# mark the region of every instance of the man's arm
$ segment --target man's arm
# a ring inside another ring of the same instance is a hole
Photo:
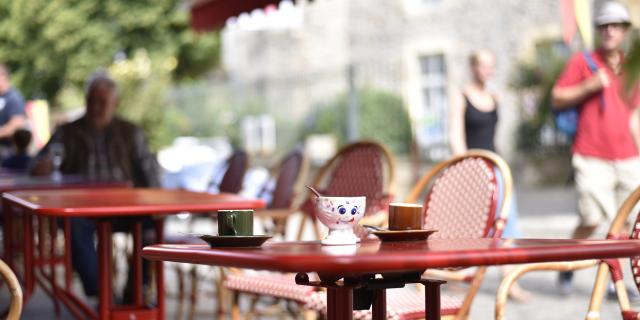
[[[631,113],[630,117],[630,121],[629,125],[631,133],[635,143],[637,150],[640,150],[640,108],[636,107]]]
[[[595,74],[583,81],[575,85],[569,86],[554,86],[552,93],[552,104],[555,109],[562,109],[575,106],[579,104],[590,96],[600,91],[609,85],[609,80],[605,70],[599,69]]]
[[[0,138],[11,138],[15,132],[17,130],[23,127],[25,122],[25,118],[23,115],[19,114],[17,115],[13,115],[8,122],[1,126],[0,127]]]

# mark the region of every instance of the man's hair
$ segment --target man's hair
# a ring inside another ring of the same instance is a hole
[[[85,84],[85,95],[87,98],[93,89],[99,86],[105,86],[110,89],[117,93],[118,93],[118,88],[116,83],[107,72],[103,70],[100,70],[93,73],[87,80]]]
[[[23,129],[19,129],[14,132],[13,137],[13,141],[18,151],[22,151],[26,150],[30,143],[32,138],[32,135],[30,131]]]

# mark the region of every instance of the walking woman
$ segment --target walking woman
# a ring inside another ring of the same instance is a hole
[[[469,58],[471,77],[471,81],[462,87],[459,92],[455,93],[452,98],[450,114],[450,126],[449,137],[450,145],[453,155],[463,154],[470,149],[483,149],[496,152],[495,143],[495,134],[498,121],[498,111],[499,103],[496,94],[488,90],[487,85],[495,73],[495,56],[490,50],[482,49],[472,53]],[[507,224],[503,233],[504,238],[515,238],[520,236],[516,227],[517,219],[517,209],[513,200]],[[530,294],[515,284],[509,293],[510,297],[517,300],[527,300]],[[507,268],[503,268],[503,273],[507,272]]]

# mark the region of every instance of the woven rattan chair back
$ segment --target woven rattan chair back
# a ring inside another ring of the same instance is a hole
[[[243,180],[247,170],[248,166],[248,156],[246,152],[242,150],[235,150],[232,154],[227,160],[227,168],[218,188],[220,192],[233,193],[237,193],[241,191],[242,187]]]
[[[316,189],[320,190],[323,195],[330,196],[367,196],[366,215],[387,209],[389,199],[389,195],[393,193],[394,183],[394,160],[390,152],[381,144],[370,141],[363,141],[350,144],[344,147],[319,171],[313,184]],[[313,205],[306,207],[307,213],[312,214]]]
[[[268,206],[269,209],[283,209],[290,208],[295,195],[296,188],[305,166],[305,161],[303,153],[298,147],[284,157],[280,163],[277,172],[277,176],[272,195],[272,198]]]

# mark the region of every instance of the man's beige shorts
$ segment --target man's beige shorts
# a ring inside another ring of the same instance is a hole
[[[572,163],[575,170],[575,180],[578,193],[578,207],[582,226],[597,226],[605,220],[611,221],[616,214],[619,207],[632,191],[640,185],[640,157],[631,158],[622,160],[609,160],[573,154]]]

